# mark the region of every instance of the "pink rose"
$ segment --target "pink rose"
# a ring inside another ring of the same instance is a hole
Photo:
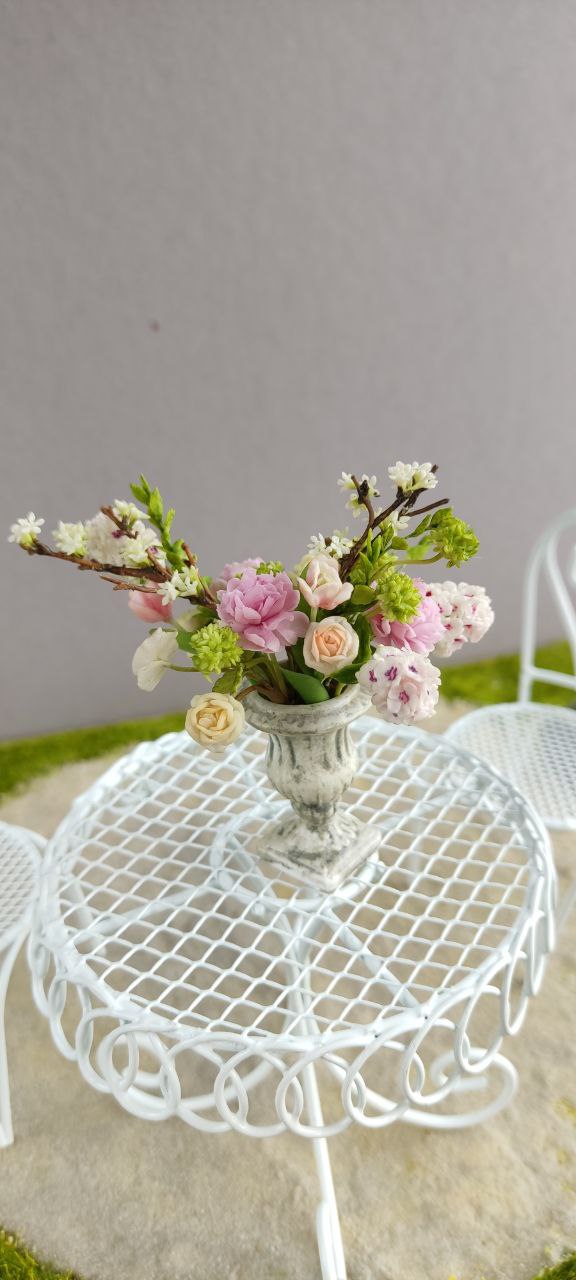
[[[170,603],[164,605],[159,594],[155,592],[131,591],[129,595],[128,604],[133,613],[141,620],[145,622],[156,623],[160,621],[169,621],[172,617],[172,608]]]
[[[337,563],[334,558],[323,554],[319,554],[310,558],[305,568],[305,577],[298,577],[297,581],[302,595],[312,608],[327,610],[332,610],[349,599],[353,591],[353,583],[342,583],[339,573]]]
[[[426,583],[420,579],[415,579],[414,584],[421,594],[421,604],[415,617],[408,623],[387,620],[380,614],[374,615],[371,620],[372,631],[375,639],[386,646],[394,645],[401,649],[407,649],[419,654],[429,654],[444,634],[444,628],[439,604],[428,592]]]
[[[224,590],[219,591],[217,611],[221,620],[240,636],[242,646],[246,649],[274,653],[278,653],[281,648],[294,644],[306,632],[308,625],[307,616],[296,609],[300,598],[298,592],[285,572],[256,574],[254,567],[248,567],[240,577],[231,577]]]
[[[357,679],[361,686],[371,693],[373,706],[387,721],[408,724],[429,717],[434,713],[439,695],[440,671],[424,656],[390,646],[378,646],[371,660],[364,664],[358,673]]]
[[[333,616],[324,619],[320,622],[309,624],[304,640],[303,655],[307,666],[326,675],[331,675],[353,662],[357,656],[359,648],[359,637],[350,623],[344,618]]]

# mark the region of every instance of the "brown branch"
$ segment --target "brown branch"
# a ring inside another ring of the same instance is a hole
[[[406,514],[412,517],[445,504],[450,499],[442,499],[419,510],[413,510],[414,505],[421,493],[426,492],[425,487],[417,489],[408,495],[398,488],[394,501],[383,511],[375,515],[372,504],[368,495],[366,482],[360,482],[353,474],[351,477],[356,487],[359,501],[368,511],[368,523],[363,532],[340,563],[340,573],[343,580],[348,577],[370,534],[380,526],[397,510],[401,507],[400,515]],[[435,474],[438,468],[436,463],[431,470]]]
[[[68,553],[57,551],[39,542],[35,542],[33,546],[24,548],[30,555],[39,555],[66,561],[73,564],[82,571],[93,571],[101,574],[106,573],[121,577],[129,576],[133,578],[145,577],[157,582],[165,580],[166,573],[153,566],[140,566],[134,567],[114,565],[78,557]]]
[[[450,498],[443,498],[420,508],[410,510],[410,515],[413,517],[421,515],[447,504],[450,502]],[[419,490],[418,493],[423,492],[423,490]]]

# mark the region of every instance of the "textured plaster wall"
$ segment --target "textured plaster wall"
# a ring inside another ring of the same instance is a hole
[[[489,586],[499,617],[484,653],[514,646],[518,637],[519,562],[535,528],[574,498],[576,376],[576,6],[569,0],[212,0],[4,0],[0,3],[1,469],[0,515],[4,525],[33,506],[51,529],[59,516],[77,519],[124,492],[140,467],[165,490],[208,570],[235,556],[253,553],[296,559],[309,532],[342,522],[334,478],[342,467],[383,472],[387,460],[412,456],[441,462],[443,485],[482,534],[483,551],[471,573]],[[26,559],[2,539],[2,736],[175,709],[188,695],[183,676],[167,679],[151,697],[138,692],[129,669],[140,626],[108,588],[57,565]]]

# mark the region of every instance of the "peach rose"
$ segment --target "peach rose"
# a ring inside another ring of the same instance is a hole
[[[316,623],[310,623],[304,638],[303,655],[307,666],[326,675],[331,675],[353,662],[357,656],[359,648],[359,638],[353,627],[346,619],[333,616]]]
[[[327,610],[333,609],[349,599],[353,591],[353,583],[342,583],[340,577],[337,563],[334,558],[324,554],[319,554],[310,558],[305,566],[304,572],[305,576],[297,578],[297,584],[302,595],[312,608]]]
[[[212,692],[194,696],[186,716],[185,726],[187,731],[196,742],[214,752],[222,751],[238,737],[244,729],[245,713],[241,702],[229,695]]]

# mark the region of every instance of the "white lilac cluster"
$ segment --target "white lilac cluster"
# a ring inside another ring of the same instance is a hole
[[[349,536],[349,530],[347,528],[341,531],[336,530],[327,538],[320,533],[316,535],[311,536],[308,546],[308,553],[313,556],[322,555],[329,555],[335,559],[339,560],[349,551],[353,544],[352,540]]]
[[[37,518],[33,512],[29,512],[27,516],[19,518],[11,525],[10,534],[8,538],[9,542],[16,543],[24,548],[30,548],[37,541],[45,522],[43,518]]]
[[[374,707],[388,721],[405,724],[410,724],[430,716],[434,713],[439,697],[440,672],[426,656],[390,646],[381,645],[376,648],[372,657],[358,672],[357,681],[370,693]]]
[[[466,642],[477,643],[482,639],[494,621],[494,614],[489,597],[483,587],[462,582],[458,583],[447,581],[442,583],[434,583],[426,584],[425,597],[433,599],[439,607],[444,629],[443,635],[434,647],[434,655],[441,657],[450,657]]]
[[[337,483],[341,490],[349,495],[346,505],[352,512],[355,517],[361,515],[364,509],[364,505],[360,501],[358,495],[357,487],[351,473],[347,473],[343,471],[340,478]],[[360,484],[367,485],[366,496],[370,499],[379,496],[377,488],[377,477],[374,475],[370,476],[363,474],[360,479]]]
[[[421,464],[416,462],[410,463],[397,462],[392,466],[388,468],[388,475],[390,479],[403,493],[407,494],[419,489],[433,489],[438,483],[432,464],[429,462]]]
[[[193,566],[174,572],[171,578],[162,584],[159,588],[163,605],[168,606],[180,597],[188,598],[197,595],[201,584],[197,570]]]
[[[85,523],[85,553],[88,558],[110,565],[132,567],[136,568],[150,563],[148,549],[157,545],[158,536],[152,528],[145,525],[141,519],[131,521],[129,532],[123,533],[106,514],[100,512]],[[159,548],[157,558],[162,558]]]

